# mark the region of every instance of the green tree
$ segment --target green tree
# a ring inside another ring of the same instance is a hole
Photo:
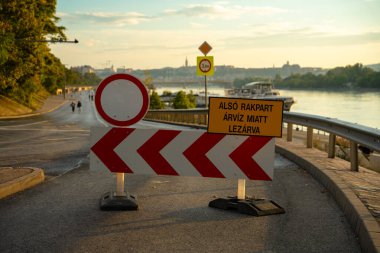
[[[155,88],[153,82],[153,78],[150,72],[151,71],[145,70],[144,71],[144,77],[143,82],[145,86],[146,86],[149,91],[154,90],[155,90]]]
[[[189,94],[185,95],[187,96],[189,100],[190,106],[189,108],[195,108],[196,106],[196,99],[195,94],[194,96],[192,89]]]
[[[160,97],[157,92],[153,91],[150,96],[150,104],[149,108],[152,109],[163,109],[164,107],[164,105],[161,100]]]
[[[0,2],[0,93],[16,100],[30,107],[31,99],[35,93],[45,90],[44,84],[48,85],[47,89],[50,90],[53,82],[53,77],[46,76],[56,72],[52,69],[48,70],[45,69],[51,67],[48,63],[52,56],[46,42],[43,40],[49,39],[58,41],[67,39],[63,32],[65,27],[57,26],[58,19],[55,15],[56,7],[56,0],[9,0]],[[62,65],[58,59],[54,59],[52,64],[56,64],[57,70],[64,70],[58,66]]]
[[[195,104],[192,103],[189,98],[184,91],[179,91],[176,95],[173,101],[173,108],[176,109],[186,109],[195,108]]]

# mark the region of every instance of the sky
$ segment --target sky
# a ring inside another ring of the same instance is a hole
[[[50,44],[53,53],[67,66],[76,66],[89,65],[96,68],[103,68],[112,66],[136,69],[148,69],[184,66],[186,57],[190,66],[196,65],[196,57],[202,55],[198,48],[205,40],[211,45],[212,49],[207,56],[214,56],[214,65],[231,65],[235,67],[254,68],[280,67],[288,61],[292,64],[298,64],[302,67],[314,67],[331,68],[359,63],[366,64],[380,63],[380,0],[233,0],[229,1],[199,0],[106,0],[57,0],[57,15],[60,19],[58,24],[66,27],[65,33],[69,40],[78,39],[78,44],[64,43]]]

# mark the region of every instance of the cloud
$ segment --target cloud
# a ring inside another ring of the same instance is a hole
[[[98,25],[111,25],[119,27],[123,26],[140,24],[140,23],[149,21],[157,18],[150,16],[144,14],[136,12],[121,13],[101,12],[78,12],[73,14],[65,13],[58,13],[57,16],[62,19],[68,22],[84,23],[88,23]]]
[[[372,43],[380,43],[380,32],[351,34],[338,35],[315,32],[313,33],[309,28],[302,29],[266,35],[239,36],[227,38],[225,40],[225,47],[228,48],[278,48],[301,47],[311,47],[316,46],[320,47],[331,46],[339,46],[356,45]]]
[[[198,17],[203,17],[211,19],[215,19],[219,18],[224,19],[233,19],[238,18],[245,14],[266,15],[271,15],[276,14],[282,12],[287,12],[287,10],[278,8],[270,7],[249,7],[234,5],[230,6],[225,3],[221,2],[220,3],[211,5],[207,4],[195,4],[186,6],[181,9],[173,10],[167,10],[163,12],[163,15],[170,16],[175,16]]]

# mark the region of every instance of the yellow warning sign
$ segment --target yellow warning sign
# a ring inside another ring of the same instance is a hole
[[[204,76],[204,75],[208,76],[212,76],[214,73],[214,61],[213,56],[198,56],[197,59],[197,69],[196,69],[198,77],[199,76]]]
[[[283,101],[279,100],[244,99],[238,98],[227,98],[209,97],[209,112],[208,133],[220,133],[238,135],[249,135],[275,137],[282,137],[283,107]]]

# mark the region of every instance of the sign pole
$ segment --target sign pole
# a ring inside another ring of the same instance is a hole
[[[244,179],[238,179],[238,184],[237,195],[237,199],[241,200],[245,200],[246,196],[245,190],[246,180]]]
[[[136,123],[142,119],[148,110],[149,106],[149,94],[144,84],[134,76],[126,74],[114,74],[104,79],[98,86],[95,96],[95,106],[100,116],[111,125],[119,127],[124,127],[132,125]],[[116,171],[116,191],[108,192],[103,195],[100,200],[100,206],[101,210],[137,210],[138,206],[136,198],[125,191],[124,176],[124,171]],[[120,128],[116,128],[110,133],[115,134],[120,133]],[[119,169],[124,166],[120,163],[115,166]]]
[[[116,194],[114,195],[119,196],[126,196],[126,192],[124,190],[124,173],[116,173]]]
[[[205,108],[208,108],[208,98],[207,95],[208,97],[207,90],[207,77],[208,76],[204,75],[205,89]]]
[[[283,101],[221,98],[209,97],[209,115],[207,127],[208,133],[218,133],[251,136],[256,135],[270,137],[281,137],[282,133]],[[209,207],[227,210],[236,210],[241,213],[258,216],[286,213],[285,210],[274,201],[260,198],[246,197],[245,179],[238,178],[237,197],[218,198],[209,202]],[[248,152],[247,155],[253,157],[253,149],[245,146],[237,152]],[[255,140],[250,139],[250,142],[260,142],[264,140],[262,137]],[[247,164],[243,165],[252,168],[258,164]],[[240,119],[233,120],[233,115],[240,115]],[[230,154],[230,158],[235,156],[235,151]],[[252,108],[256,111],[254,117],[252,114]],[[237,163],[243,163],[243,159],[239,159]],[[274,152],[270,156],[274,161]],[[272,180],[267,174],[266,180]],[[263,157],[269,158],[269,153]],[[260,173],[252,172],[258,176]],[[273,170],[273,163],[270,165]],[[274,141],[273,138],[269,141]],[[262,162],[268,162],[263,160]]]

